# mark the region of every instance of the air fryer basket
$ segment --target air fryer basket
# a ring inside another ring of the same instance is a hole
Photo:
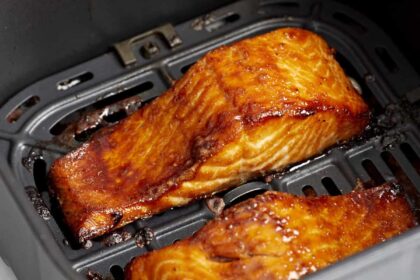
[[[73,279],[85,275],[122,279],[123,267],[135,256],[166,246],[191,235],[215,215],[209,201],[199,201],[187,206],[174,209],[148,219],[137,221],[107,236],[79,246],[71,240],[47,191],[47,173],[53,160],[69,151],[72,147],[82,144],[96,129],[115,123],[146,102],[160,95],[200,57],[216,47],[282,27],[290,26],[306,28],[320,34],[336,51],[336,57],[347,73],[360,87],[362,95],[372,110],[372,122],[363,137],[344,145],[334,147],[317,157],[293,166],[282,174],[248,183],[217,195],[229,206],[269,189],[303,195],[336,195],[351,192],[359,179],[370,186],[397,179],[412,198],[413,206],[417,207],[416,195],[420,188],[420,132],[418,127],[420,94],[419,77],[384,33],[368,20],[356,12],[336,3],[313,1],[261,1],[251,0],[238,2],[198,18],[174,26],[167,24],[118,44],[110,52],[69,69],[46,78],[28,87],[11,98],[0,110],[0,147],[2,162],[0,173],[6,189],[1,189],[17,203],[8,210],[12,218],[19,211],[19,223],[29,225],[31,230],[27,237],[34,243],[23,248],[22,240],[14,239],[7,223],[0,226],[12,244],[9,256],[14,267],[23,267],[18,262],[25,250],[34,247],[39,258],[36,262],[24,261],[27,271],[17,273],[35,280],[46,277],[42,258],[51,259],[61,277]],[[313,275],[313,278],[333,279],[350,277],[354,271],[365,267],[365,276],[393,275],[403,268],[415,278],[414,259],[420,257],[420,231],[418,227],[396,238]],[[397,253],[405,256],[405,262],[395,261],[391,264],[389,259]],[[404,253],[396,251],[406,247]]]

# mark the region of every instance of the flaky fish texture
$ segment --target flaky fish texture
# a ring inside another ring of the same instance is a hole
[[[353,192],[347,195],[306,198],[278,192],[269,192],[239,204],[225,211],[190,238],[176,243],[170,246],[136,258],[125,269],[126,279],[131,280],[221,279],[297,279],[403,232],[416,224],[415,218],[407,201],[397,188],[386,184],[372,189]]]
[[[369,119],[368,107],[352,86],[342,69],[334,58],[333,53],[324,40],[312,32],[295,28],[284,28],[211,51],[202,58],[178,81],[167,92],[116,125],[102,130],[89,141],[76,150],[55,161],[50,171],[52,188],[62,208],[66,222],[76,237],[82,241],[105,233],[139,218],[143,218],[175,206],[184,205],[193,200],[242,183],[255,177],[275,171],[318,154],[331,145],[348,139],[362,132]]]

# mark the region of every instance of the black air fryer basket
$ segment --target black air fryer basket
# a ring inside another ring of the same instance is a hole
[[[252,0],[237,2],[208,14],[177,25],[166,23],[125,41],[115,44],[110,52],[36,82],[15,95],[0,108],[0,154],[1,158],[0,181],[0,210],[2,214],[0,253],[12,267],[20,279],[84,279],[88,274],[91,279],[101,276],[105,279],[122,279],[123,269],[132,258],[190,236],[215,215],[207,201],[199,201],[187,206],[174,209],[148,219],[137,221],[105,237],[90,241],[82,246],[73,243],[49,195],[46,175],[53,160],[84,142],[94,131],[117,122],[166,90],[199,58],[216,47],[282,27],[301,27],[319,33],[336,51],[336,58],[351,78],[372,110],[372,122],[362,137],[344,145],[334,147],[317,157],[291,167],[287,171],[272,178],[248,183],[217,195],[229,206],[269,189],[301,195],[338,195],[350,192],[359,180],[370,186],[397,180],[412,198],[414,208],[418,207],[416,197],[420,187],[420,136],[419,123],[420,78],[382,30],[357,12],[335,2],[301,1]],[[420,279],[420,275],[416,265],[420,263],[420,228],[416,227],[400,236],[365,251],[308,277],[315,279],[397,279]]]

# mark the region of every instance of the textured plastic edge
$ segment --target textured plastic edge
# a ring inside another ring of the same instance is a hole
[[[49,230],[45,229],[44,225],[40,221],[41,218],[33,211],[32,206],[23,200],[28,200],[23,188],[12,193],[7,186],[16,186],[17,184],[10,170],[2,167],[0,170],[0,213],[2,213],[1,227],[0,250],[3,260],[12,267],[18,279],[32,279],[36,280],[47,279],[83,279],[83,277],[71,268],[63,254],[54,242],[47,242],[54,238]]]

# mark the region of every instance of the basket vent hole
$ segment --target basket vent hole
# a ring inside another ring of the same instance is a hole
[[[92,79],[93,78],[93,74],[90,72],[85,72],[75,76],[62,80],[57,83],[57,90],[61,91],[65,91],[69,89],[79,85],[83,83]]]
[[[398,71],[399,70],[397,65],[395,61],[392,58],[386,49],[382,47],[378,47],[374,49],[376,53],[381,60],[385,66],[389,71],[389,72],[394,73]]]
[[[327,177],[324,177],[321,182],[327,190],[329,194],[333,196],[339,195],[343,194],[341,192],[335,183],[331,178]]]
[[[117,112],[105,116],[104,119],[106,122],[111,123],[117,122],[125,118],[128,114],[123,110],[119,110],[121,111],[115,111]]]
[[[182,239],[176,239],[172,241],[172,244],[174,244],[180,241]]]
[[[378,170],[371,160],[367,159],[366,159],[362,161],[362,165],[363,167],[366,171],[375,184],[376,185],[380,185],[384,183],[385,183],[385,181],[383,177]]]
[[[48,190],[47,181],[47,167],[46,162],[42,159],[36,159],[34,162],[33,169],[33,173],[35,184],[37,188],[40,193]]]
[[[258,195],[263,193],[267,190],[265,189],[255,189],[250,191],[249,191],[240,195],[234,198],[226,204],[225,209],[232,206],[249,199],[253,198]]]
[[[139,94],[152,89],[154,85],[151,81],[147,81],[133,87],[123,90],[112,95],[108,96],[101,100],[93,104],[94,107],[98,109],[106,107],[128,98]]]
[[[333,17],[337,20],[347,25],[352,28],[357,32],[362,34],[365,33],[366,33],[367,29],[362,25],[358,22],[352,18],[343,13],[339,12],[337,12],[333,14]]]
[[[195,64],[195,62],[182,66],[182,68],[180,70],[182,74],[184,74],[189,70],[191,66]]]
[[[87,129],[79,133],[75,133],[74,135],[74,139],[79,142],[85,142],[89,140],[93,134],[101,128],[104,127],[101,125],[97,125],[97,126],[93,128]]]
[[[420,176],[420,159],[416,152],[413,149],[408,143],[402,143],[400,146],[401,150],[406,157],[417,172]]]
[[[117,265],[113,265],[110,269],[110,271],[114,279],[115,280],[124,280],[124,272],[121,266]]]
[[[30,108],[37,104],[40,100],[41,99],[37,96],[32,96],[24,101],[12,111],[7,115],[6,120],[10,123],[14,123],[19,120],[20,117]]]
[[[414,185],[408,177],[405,172],[392,154],[392,153],[388,151],[381,152],[381,156],[396,178],[398,182],[403,188],[408,195],[408,198],[414,203],[414,207],[412,208],[416,210],[416,216],[419,221],[420,215],[420,194]]]
[[[141,98],[137,95],[152,89],[154,86],[153,82],[147,81],[133,87],[113,94],[100,100],[95,103],[72,113],[50,128],[50,133],[55,136],[56,136],[73,132],[68,130],[73,130],[77,131],[79,126],[88,126],[88,128],[79,133],[74,135],[75,139],[80,142],[86,141],[90,136],[94,132],[108,123],[114,123],[126,117],[140,107],[142,102]],[[88,123],[84,123],[83,120],[89,120]]]
[[[50,133],[55,136],[60,135],[67,127],[69,125],[61,122],[56,123],[52,128],[51,126]]]
[[[222,27],[235,22],[239,20],[240,19],[240,15],[236,13],[233,13],[217,20],[206,25],[205,28],[208,32],[212,32],[221,28]]]
[[[302,188],[302,191],[306,197],[316,197],[317,195],[316,191],[315,190],[312,186],[308,185],[307,185]]]
[[[381,157],[385,162],[395,176],[401,184],[406,185],[407,182],[409,182],[409,179],[395,158],[389,151],[385,151],[381,153]]]

